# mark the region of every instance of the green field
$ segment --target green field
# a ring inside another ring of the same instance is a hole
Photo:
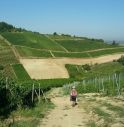
[[[18,80],[31,80],[30,76],[28,74],[24,68],[21,64],[16,64],[12,65],[12,67],[15,73]]]
[[[72,53],[68,52],[70,53],[60,52],[51,52],[53,53],[55,57],[64,57],[77,58],[86,58],[90,56],[86,53]]]
[[[58,50],[62,51],[62,48],[59,46],[53,41],[52,41],[45,36],[46,35],[40,34],[39,34],[31,32],[15,33],[8,32],[4,32],[3,34],[2,32],[2,36],[6,38],[8,41],[14,45],[18,45],[25,46],[38,49],[45,49],[54,50]]]
[[[117,62],[111,62],[109,63],[100,64],[92,65],[90,66],[90,70],[87,71],[83,65],[68,65],[67,63],[66,67],[71,78],[75,78],[80,79],[88,78],[92,77],[97,76],[109,75],[115,73],[117,71],[124,71],[124,66],[121,64]]]
[[[11,44],[15,46],[21,57],[53,57],[51,53],[52,52],[55,57],[63,57],[80,58],[95,57],[103,55],[111,54],[115,53],[124,52],[124,48],[117,45],[108,44],[103,41],[104,40],[98,39],[90,39],[83,37],[75,37],[68,35],[55,35],[57,36],[51,35],[45,35],[34,32],[4,32],[2,33],[1,33],[4,38],[8,40]],[[99,49],[104,49],[100,51],[95,51],[89,52],[92,50],[96,50]],[[106,49],[108,48],[117,48],[115,49]],[[85,52],[86,51],[88,52]]]
[[[108,48],[113,47],[112,45],[104,43],[105,42],[95,41],[90,40],[86,39],[82,40],[84,39],[80,40],[57,40],[57,44],[58,43],[68,50],[68,51],[72,52],[70,51],[75,52],[80,52],[90,50],[100,49],[104,48]]]
[[[124,48],[122,46],[122,48],[108,49],[103,50],[99,51],[96,51],[89,53],[92,57],[96,57],[104,55],[112,54],[116,53],[120,53],[124,52]]]
[[[70,53],[58,52],[51,52],[53,53],[55,57],[64,57],[79,58],[88,58],[89,56],[89,58],[93,57],[97,57],[105,55],[113,54],[117,53],[121,53],[124,52],[124,48],[122,47],[123,48],[118,47],[114,49],[106,49],[97,51],[87,52],[82,52],[74,53],[68,52]]]
[[[20,56],[25,57],[52,57],[49,51],[41,50],[33,49],[26,47],[15,46],[18,51],[20,55]]]

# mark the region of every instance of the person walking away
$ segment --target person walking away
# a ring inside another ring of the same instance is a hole
[[[70,91],[70,96],[72,103],[73,108],[76,104],[77,92],[75,88],[75,86],[73,86],[71,92]]]

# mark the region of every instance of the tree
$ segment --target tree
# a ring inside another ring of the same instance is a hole
[[[121,58],[120,58],[116,61],[120,63],[123,65],[124,65],[124,56],[122,54]]]
[[[53,34],[54,36],[58,35],[55,31]]]
[[[112,45],[116,45],[116,41],[114,40],[113,39]]]

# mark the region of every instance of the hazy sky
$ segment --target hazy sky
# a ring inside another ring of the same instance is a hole
[[[97,38],[101,38],[109,40],[124,40],[124,0],[0,0],[0,21],[5,21],[18,27],[22,27],[30,30],[42,32],[40,33],[52,33],[55,31],[59,33],[75,34],[75,35],[91,37]]]

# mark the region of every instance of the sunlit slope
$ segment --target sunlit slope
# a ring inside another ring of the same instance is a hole
[[[12,32],[6,32],[2,33],[2,36],[8,40],[8,41],[14,45],[24,46],[38,49],[43,49],[52,50],[56,50],[63,51],[63,49],[55,42],[46,37],[45,35],[31,32],[14,32],[16,33]]]
[[[114,45],[106,43],[101,39],[91,39],[83,37],[78,37],[67,35],[52,35],[46,34],[48,35],[42,34],[40,34],[36,32],[4,32],[0,34],[11,43],[13,47],[17,50],[21,58],[22,57],[47,57],[45,58],[52,57],[62,57],[81,58],[87,58],[96,57],[104,55],[107,55],[115,53],[120,53],[124,52],[124,47],[122,47],[118,45]]]

